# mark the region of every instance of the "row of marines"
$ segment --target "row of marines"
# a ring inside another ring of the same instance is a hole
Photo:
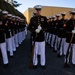
[[[72,53],[72,63],[75,67],[75,49],[74,51],[75,47],[75,35],[74,37],[75,33],[74,35],[75,31],[74,32],[75,28],[75,10],[72,10],[68,13],[70,14],[70,18],[68,19],[65,18],[66,14],[66,12],[62,12],[61,14],[57,14],[54,16],[49,17],[47,21],[48,23],[48,25],[47,30],[45,34],[46,38],[46,43],[50,45],[50,47],[54,48],[53,49],[53,52],[57,52],[57,56],[60,57],[62,57],[64,54],[65,59],[64,57],[64,67],[69,67],[70,60],[69,59],[71,55],[71,51]],[[62,17],[60,20],[60,15]]]
[[[3,67],[6,68],[7,67],[9,63],[8,56],[13,57],[14,56],[14,52],[15,52],[17,47],[19,47],[19,45],[23,42],[26,37],[27,33],[27,28],[26,30],[27,25],[24,18],[23,20],[21,17],[12,15],[13,14],[9,14],[7,11],[3,10],[5,11],[0,11],[0,48],[2,56],[3,63]]]

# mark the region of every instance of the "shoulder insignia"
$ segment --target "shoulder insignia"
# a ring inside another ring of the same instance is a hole
[[[62,25],[65,27],[66,27],[66,24]]]
[[[0,21],[0,25],[2,25],[2,21]]]
[[[44,18],[41,18],[41,21],[44,21]]]
[[[6,24],[5,22],[5,26],[8,26],[7,22]]]
[[[16,26],[16,21],[15,24]]]
[[[11,23],[13,23],[12,20]]]
[[[8,21],[5,22],[8,23]]]
[[[58,25],[58,23],[55,24]]]

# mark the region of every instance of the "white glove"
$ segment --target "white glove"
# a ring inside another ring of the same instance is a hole
[[[75,30],[72,30],[72,33],[75,33]]]
[[[38,28],[40,30],[43,28],[39,25]]]
[[[35,32],[38,33],[40,32],[40,29],[36,29]]]

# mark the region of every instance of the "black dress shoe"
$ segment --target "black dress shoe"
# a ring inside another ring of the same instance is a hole
[[[63,56],[59,54],[58,55],[57,53],[57,57],[60,58]]]
[[[75,64],[71,64],[74,66],[75,68]]]
[[[13,58],[13,56],[10,56],[10,58]]]
[[[48,43],[47,45],[49,46],[51,44]]]
[[[51,48],[51,46],[48,47]]]
[[[9,54],[9,51],[7,51],[7,54]]]
[[[37,64],[35,67],[33,64],[33,69],[37,69]]]
[[[43,69],[46,69],[46,66],[45,65],[40,67]]]
[[[8,64],[3,64],[3,68],[7,68],[8,66]]]
[[[65,63],[64,66],[64,68],[69,68],[69,64]]]
[[[48,42],[45,43],[48,44]]]
[[[54,49],[53,48],[53,52],[57,53],[58,52]]]
[[[16,53],[16,51],[13,51],[13,53]]]

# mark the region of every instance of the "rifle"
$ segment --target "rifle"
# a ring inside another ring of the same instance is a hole
[[[50,33],[48,35],[47,41],[48,43]]]
[[[51,48],[51,44],[53,35],[52,33],[50,40],[50,46]]]
[[[64,33],[63,33],[60,40],[58,48],[58,53],[60,56],[60,49],[62,41],[62,38]]]
[[[60,54],[60,49],[62,41],[62,36],[59,43],[58,52],[59,56]]]
[[[69,55],[70,49],[71,44],[74,36],[74,33],[72,33],[71,39],[67,50],[66,57],[66,63],[64,65],[65,67],[68,63],[68,59],[67,61]]]
[[[2,10],[0,8],[0,17],[2,17]]]
[[[30,52],[30,61],[29,61],[29,68],[33,68],[33,55],[34,55],[35,39],[34,39],[34,43],[32,44],[32,38],[31,38],[31,52]],[[31,36],[32,37],[32,36]]]
[[[55,46],[56,38],[56,34],[54,40],[53,45],[53,49]]]
[[[63,32],[59,43],[58,51],[58,55],[60,53],[60,49],[62,41],[62,39],[64,34]],[[67,22],[68,20],[64,22],[64,19],[63,22],[63,28],[64,26]],[[62,27],[61,30],[63,29]]]

